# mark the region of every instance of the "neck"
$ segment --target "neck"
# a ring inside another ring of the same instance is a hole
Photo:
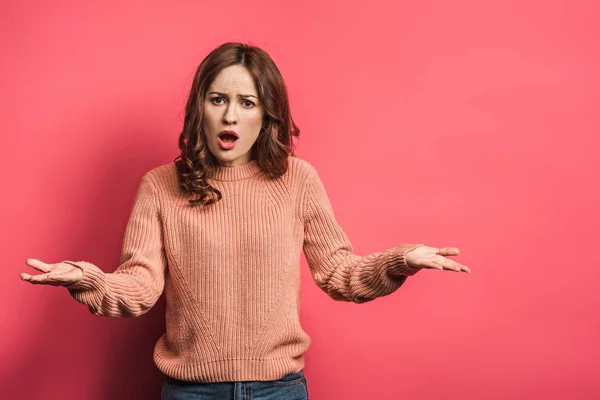
[[[254,159],[244,164],[232,166],[227,166],[221,165],[217,166],[212,176],[212,179],[220,181],[234,181],[239,180],[246,179],[256,174],[261,171],[260,167],[255,159]]]

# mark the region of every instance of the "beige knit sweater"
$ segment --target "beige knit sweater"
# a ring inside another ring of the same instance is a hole
[[[312,342],[299,322],[300,296],[300,258],[304,251],[314,282],[333,299],[361,303],[390,294],[400,287],[408,277],[420,270],[406,265],[404,253],[423,244],[405,244],[365,256],[354,255],[351,243],[337,222],[323,185],[314,167],[306,161],[290,155],[288,171],[277,180],[267,180],[255,160],[241,166],[220,167],[210,183],[224,194],[222,200],[210,206],[190,207],[187,200],[197,197],[179,192],[174,163],[159,166],[147,172],[141,180],[126,229],[119,268],[108,274],[93,264],[83,261],[64,261],[83,269],[83,279],[67,287],[70,294],[97,316],[134,317],[147,313],[164,291],[166,298],[166,331],[155,345],[154,360],[158,369],[167,375],[182,380],[200,382],[274,380],[304,368],[303,354]]]

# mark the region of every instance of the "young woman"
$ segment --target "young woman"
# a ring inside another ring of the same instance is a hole
[[[106,273],[88,261],[64,261],[53,265],[29,258],[27,264],[43,273],[38,275],[21,274],[22,279],[31,283],[63,286],[95,315],[130,318],[147,313],[164,291],[166,298],[166,331],[155,346],[154,361],[165,376],[162,399],[204,399],[233,398],[294,400],[308,398],[303,355],[312,341],[299,322],[300,293],[299,262],[303,250],[315,283],[334,300],[362,303],[393,293],[409,277],[424,268],[470,272],[467,267],[445,257],[460,254],[456,247],[435,248],[419,244],[404,244],[362,257],[354,254],[351,242],[339,226],[318,173],[311,164],[294,156],[293,137],[300,133],[292,118],[284,81],[270,56],[260,48],[239,43],[225,43],[211,52],[198,67],[188,100],[183,130],[179,138],[180,155],[171,163],[155,167],[142,177],[126,229],[120,265],[113,273]]]

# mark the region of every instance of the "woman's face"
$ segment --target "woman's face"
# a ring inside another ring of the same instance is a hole
[[[259,100],[253,79],[245,67],[239,64],[227,67],[220,72],[208,88],[204,103],[203,129],[209,149],[222,166],[235,166],[244,164],[252,160],[250,151],[258,136],[262,126],[264,110]],[[234,131],[239,138],[232,144],[227,136],[220,140],[218,135],[225,130]]]

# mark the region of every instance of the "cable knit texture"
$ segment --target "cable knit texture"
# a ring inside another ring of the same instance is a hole
[[[149,171],[142,177],[125,232],[120,263],[114,272],[108,273],[87,261],[63,261],[83,269],[83,279],[66,287],[71,295],[97,316],[134,317],[147,313],[164,291],[166,300],[166,331],[155,345],[154,362],[164,374],[185,381],[202,382],[274,380],[304,368],[303,355],[312,341],[300,325],[300,259],[303,250],[313,279],[319,287],[335,300],[363,303],[392,293],[404,283],[407,277],[421,270],[407,265],[404,258],[405,253],[423,244],[405,244],[364,256],[354,254],[351,242],[337,222],[323,185],[315,168],[305,160],[290,155],[288,171],[278,179],[268,180],[255,160],[240,166],[220,167],[210,183],[224,194],[222,200],[210,206],[191,207],[187,201],[197,197],[180,192],[174,163],[159,166]]]

